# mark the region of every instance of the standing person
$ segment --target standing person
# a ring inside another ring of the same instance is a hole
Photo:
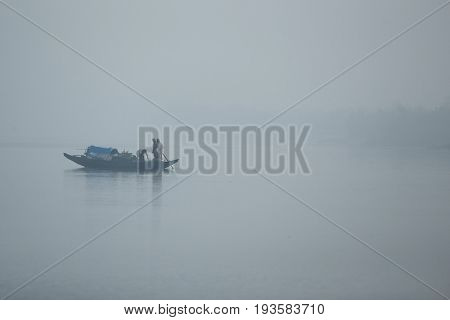
[[[157,147],[158,159],[162,161],[163,153],[163,145],[160,141],[158,137],[157,142]]]
[[[154,137],[152,140],[153,141],[152,152],[153,155],[156,160],[158,158],[157,141]]]
[[[146,171],[145,170],[145,159],[144,155],[148,158],[147,150],[145,149],[140,149],[142,150],[138,150],[138,168],[140,172]]]

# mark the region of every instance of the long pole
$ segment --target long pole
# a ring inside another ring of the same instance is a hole
[[[166,153],[162,152],[163,155],[167,162],[168,161],[169,163],[169,160],[165,154]],[[173,169],[173,165],[169,166]]]

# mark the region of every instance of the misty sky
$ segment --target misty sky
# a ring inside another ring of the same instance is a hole
[[[440,0],[354,1],[52,1],[23,1],[5,0],[12,6],[180,118],[189,123],[262,123],[334,75],[444,2]],[[172,119],[106,75],[5,7],[0,4],[0,142],[97,143],[134,142],[138,124],[177,124]],[[302,113],[307,109],[323,112],[332,109],[364,109],[389,108],[397,105],[432,108],[450,100],[450,10],[449,6],[279,120],[302,123]]]

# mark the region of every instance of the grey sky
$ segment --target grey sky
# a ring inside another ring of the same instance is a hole
[[[443,0],[351,1],[78,1],[9,1],[8,3],[185,121],[195,123],[261,123],[313,89],[317,86],[439,5]],[[134,141],[137,124],[176,124],[173,120],[4,7],[0,5],[0,128],[1,142],[36,141],[67,143]],[[435,107],[448,100],[450,95],[450,6],[285,116],[284,120],[301,121],[302,108],[320,112],[332,109],[357,108],[365,109],[386,108],[399,104],[411,107]]]

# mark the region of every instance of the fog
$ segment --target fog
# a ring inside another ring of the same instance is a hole
[[[35,2],[10,0],[9,4],[39,25],[140,92],[189,125],[233,123],[258,124],[267,120],[438,6],[443,1],[345,1],[341,2],[293,1],[167,1],[137,1],[132,4],[122,1],[43,1]],[[0,81],[0,142],[5,143],[37,143],[83,145],[88,143],[135,144],[137,126],[141,124],[171,125],[176,121],[2,5],[0,9],[1,76]],[[363,111],[370,120],[370,111],[394,109],[400,105],[407,109],[435,109],[449,102],[450,67],[449,12],[447,7],[279,119],[281,123],[313,122],[313,126],[328,126],[326,120],[349,110]]]
[[[259,176],[242,172],[205,174],[184,175],[179,168],[191,166],[182,158],[175,168],[158,175],[83,169],[63,157],[62,152],[81,153],[87,145],[110,146],[135,152],[139,125],[174,126],[182,122],[194,127],[204,125],[261,125],[441,5],[443,0],[317,1],[48,1],[7,0],[9,7],[0,0],[0,177],[0,298],[29,299],[440,299],[450,296],[449,216],[450,164],[450,4],[274,121],[282,125],[313,125],[303,150],[313,172]],[[240,149],[236,143],[224,151],[238,153]]]

